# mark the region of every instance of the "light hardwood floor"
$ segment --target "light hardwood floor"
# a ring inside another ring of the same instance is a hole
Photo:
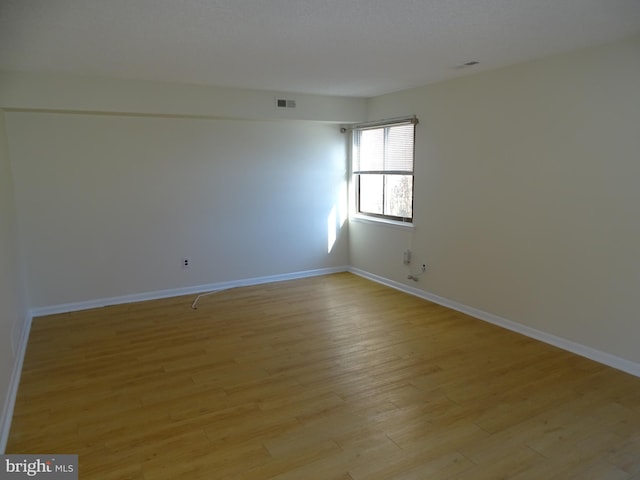
[[[278,479],[326,480],[491,479],[640,479],[640,379],[347,273],[229,290],[200,299],[198,310],[191,310],[192,296],[123,305],[34,319],[6,453],[79,453],[80,479]]]

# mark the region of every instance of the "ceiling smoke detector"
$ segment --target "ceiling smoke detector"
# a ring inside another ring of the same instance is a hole
[[[467,68],[475,66],[479,64],[479,62],[477,61],[470,61],[463,63],[456,66],[453,68],[460,69]]]

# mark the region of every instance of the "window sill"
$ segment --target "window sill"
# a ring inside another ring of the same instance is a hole
[[[383,218],[378,218],[361,215],[357,214],[353,214],[349,216],[350,221],[367,224],[388,226],[395,227],[403,229],[411,229],[415,228],[415,224],[406,222],[397,221]]]

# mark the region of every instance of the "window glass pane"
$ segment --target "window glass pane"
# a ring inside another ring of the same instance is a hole
[[[412,175],[385,175],[384,187],[385,191],[384,198],[384,214],[397,217],[412,218],[413,180]]]
[[[384,164],[384,129],[373,129],[369,130],[364,130],[360,132],[359,149],[359,165],[357,170],[379,171],[383,170]]]
[[[358,212],[397,220],[413,221],[413,178],[415,122],[407,119],[405,123],[393,123],[365,126],[353,129],[352,171],[356,176],[357,187],[356,189]]]
[[[414,132],[414,124],[402,125],[389,127],[388,129],[386,149],[385,170],[413,172]]]
[[[364,174],[359,176],[359,209],[361,212],[377,214],[383,214],[383,195],[384,189],[383,187],[384,175],[368,175]]]

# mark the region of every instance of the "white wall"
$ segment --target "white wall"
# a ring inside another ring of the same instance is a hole
[[[17,226],[10,161],[7,146],[7,138],[5,132],[5,123],[3,113],[0,109],[0,401],[0,453],[4,451],[5,436],[8,434],[9,410],[12,380],[12,376],[16,365],[20,339],[27,316],[27,305],[24,288],[22,272],[19,261],[19,249],[17,239]]]
[[[111,79],[66,75],[0,71],[0,108],[8,109],[88,112],[129,113],[164,116],[170,115],[249,119],[290,119],[329,122],[359,122],[366,116],[366,99],[358,98],[262,91],[143,81]],[[296,100],[296,109],[275,108],[275,97]]]
[[[346,202],[345,141],[337,126],[311,122],[139,117],[135,116],[7,112],[7,124],[22,242],[27,253],[25,267],[32,308],[38,308],[164,290],[347,265],[347,235],[340,233],[330,252],[328,246],[330,232],[328,222],[331,211]],[[192,265],[188,270],[181,267],[182,256],[190,256]]]
[[[4,448],[21,361],[22,333],[31,313],[71,309],[107,301],[146,297],[245,280],[278,277],[347,266],[348,258],[346,219],[346,155],[344,138],[336,124],[364,120],[367,101],[363,99],[287,94],[186,85],[9,72],[0,72],[0,135],[0,400],[4,400],[0,420],[0,451]],[[275,96],[296,99],[297,109],[276,109]],[[181,267],[182,256],[190,256],[192,264],[188,270]]]
[[[415,230],[350,222],[350,263],[357,268],[572,341],[635,362],[640,362],[640,187],[640,36],[609,45],[371,99],[368,114],[370,120],[412,114],[419,116],[416,143]],[[429,263],[429,272],[416,284],[407,280],[407,270],[402,264],[402,250],[412,245],[415,263]]]

